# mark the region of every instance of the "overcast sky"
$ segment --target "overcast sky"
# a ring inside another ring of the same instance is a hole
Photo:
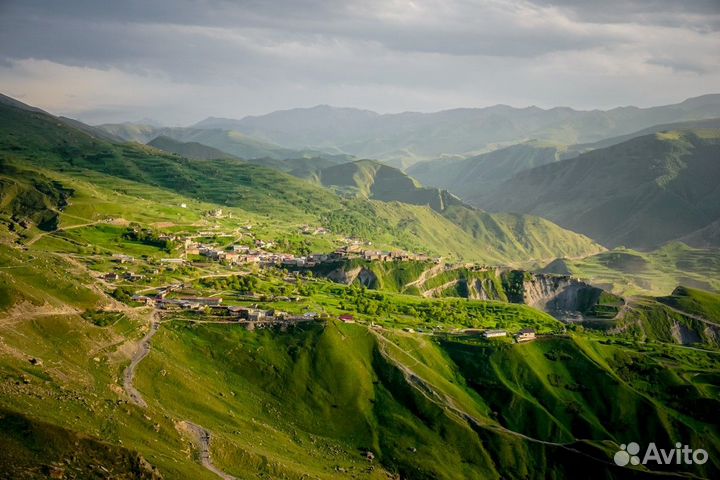
[[[93,123],[153,118],[168,124],[190,124],[209,116],[239,117],[282,109],[320,104],[357,107],[383,112],[432,111],[457,107],[478,107],[501,103],[517,106],[568,106],[584,109],[632,105],[647,106],[674,103],[691,96],[720,91],[720,0],[538,0],[526,1],[504,0],[324,0],[114,0],[0,0],[0,92],[42,108]]]

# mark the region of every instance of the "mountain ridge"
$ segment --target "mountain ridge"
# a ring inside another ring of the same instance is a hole
[[[702,228],[720,217],[720,189],[713,179],[720,178],[720,165],[717,160],[720,149],[720,130],[665,132],[641,136],[613,146],[584,153],[577,157],[522,171],[491,190],[466,198],[469,203],[493,211],[500,209],[541,215],[573,230],[582,232],[609,247],[623,245],[639,248],[653,248]]]
[[[537,107],[518,108],[500,105],[490,107],[453,109],[430,113],[410,112],[383,114],[351,108],[323,106],[282,110],[263,115],[247,116],[240,119],[215,119],[201,121],[193,125],[239,131],[259,139],[292,148],[336,148],[351,155],[409,164],[422,160],[428,160],[444,154],[477,154],[502,146],[526,141],[532,138],[562,144],[574,144],[595,142],[606,138],[626,134],[658,124],[720,117],[720,94],[708,94],[673,104],[647,108],[633,107],[620,107],[608,110],[576,110],[566,107],[544,109]]]

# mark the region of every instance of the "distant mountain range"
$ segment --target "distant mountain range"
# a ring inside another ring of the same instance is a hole
[[[218,149],[196,142],[181,142],[170,137],[161,135],[146,143],[148,145],[170,153],[174,153],[187,158],[199,160],[224,159],[230,159],[241,160],[240,157],[235,156]]]
[[[557,161],[567,154],[569,148],[536,141],[529,141],[472,157],[460,159],[441,159],[417,163],[407,168],[407,173],[418,179],[424,184],[447,189],[463,198],[469,198],[477,195],[508,179],[521,171]]]
[[[608,138],[626,134],[660,124],[720,117],[720,95],[714,94],[689,99],[677,104],[649,108],[621,107],[605,111],[600,110],[582,111],[562,107],[543,109],[537,107],[517,108],[501,105],[491,107],[458,109],[429,113],[408,112],[396,114],[380,114],[366,110],[320,106],[279,111],[260,116],[250,116],[239,120],[211,117],[192,126],[197,129],[216,129],[239,132],[264,141],[296,149],[333,149],[359,157],[379,159],[401,167],[423,160],[436,158],[444,154],[478,154],[501,146],[524,142],[533,139],[560,145],[570,145],[596,142]]]
[[[524,170],[575,157],[582,153],[615,145],[640,136],[664,131],[685,130],[720,129],[720,118],[656,125],[631,133],[591,143],[574,145],[560,145],[534,140],[513,145],[475,156],[464,158],[443,158],[417,163],[407,168],[406,172],[426,185],[431,185],[449,190],[463,198],[480,197],[483,193]]]
[[[176,149],[180,148],[180,144],[175,144],[171,148],[169,140],[187,144],[193,144],[194,151],[198,150],[198,144],[203,145],[232,156],[249,160],[254,159],[267,159],[282,160],[292,158],[315,157],[327,157],[337,163],[350,160],[352,156],[340,154],[336,155],[317,150],[305,149],[291,149],[257,139],[237,131],[231,131],[219,129],[209,129],[174,127],[158,127],[150,125],[126,123],[120,124],[103,124],[93,128],[118,139],[125,141],[133,141],[144,144],[152,142],[159,137],[164,137],[160,142],[167,148],[176,153]],[[190,147],[184,146],[183,151],[188,152]]]
[[[223,151],[197,142],[182,142],[166,136],[162,135],[148,142],[147,145],[194,160],[208,160],[219,159],[234,160],[267,167],[289,173],[301,178],[308,178],[321,169],[348,161],[347,155],[325,155],[309,157],[301,157],[302,152],[291,152],[297,155],[286,158],[265,157],[245,159],[227,153]]]
[[[638,248],[652,248],[681,237],[695,244],[707,246],[718,239],[716,223],[720,217],[720,129],[700,128],[696,129],[655,133],[638,137],[616,145],[587,152],[577,157],[522,171],[491,188],[463,196],[469,203],[494,211],[509,211],[540,215],[574,231],[581,232],[609,247],[621,245]]]
[[[480,238],[471,225],[482,230],[480,237],[499,221],[503,230],[508,223],[470,205],[489,211],[538,215],[610,247],[654,248],[673,239],[704,247],[717,245],[717,227],[710,225],[720,219],[718,190],[710,179],[717,179],[717,133],[720,129],[720,119],[714,118],[678,122],[685,117],[701,117],[720,112],[720,95],[707,95],[669,106],[644,109],[630,107],[606,111],[579,112],[571,109],[517,109],[502,106],[485,109],[465,109],[426,114],[381,115],[363,110],[322,107],[276,112],[260,117],[248,117],[242,120],[209,119],[189,128],[168,128],[126,123],[91,127],[70,119],[54,118],[99,140],[115,143],[130,139],[195,160],[220,160],[265,166],[329,187],[344,196],[429,207],[475,239]],[[448,157],[413,165],[407,169],[409,176],[387,164],[369,160],[354,161],[350,155],[326,153],[344,149],[339,143],[364,133],[373,137],[367,143],[378,145],[393,134],[393,141],[404,142],[403,151],[412,150],[412,143],[456,136],[444,127],[464,118],[463,130],[474,126],[477,139],[492,135],[496,146],[508,133],[524,127],[528,132],[551,132],[561,124],[567,138],[595,138],[606,132],[626,131],[618,136],[569,145],[539,138],[466,158]],[[273,141],[291,142],[301,133],[308,142],[318,139],[325,128],[325,151],[281,146]],[[508,130],[501,132],[479,128],[488,119],[513,119]],[[36,113],[41,111],[6,97],[1,103]],[[633,130],[629,127],[663,119],[674,120]],[[437,137],[415,134],[431,127]],[[272,130],[272,141],[256,139]],[[541,251],[531,245],[529,251]]]

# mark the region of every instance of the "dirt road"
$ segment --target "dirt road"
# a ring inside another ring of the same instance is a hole
[[[188,421],[183,421],[178,425],[187,432],[193,439],[197,446],[201,463],[204,467],[224,480],[236,480],[236,477],[230,475],[217,468],[212,462],[210,452],[211,432],[204,428],[198,425]]]
[[[149,332],[143,338],[140,343],[138,349],[133,356],[130,364],[125,370],[123,376],[123,386],[132,403],[144,408],[148,407],[139,391],[133,385],[133,380],[138,364],[150,353],[151,342],[152,338],[158,330],[160,326],[159,315],[155,313]]]

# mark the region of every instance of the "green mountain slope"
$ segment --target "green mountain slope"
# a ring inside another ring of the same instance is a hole
[[[161,135],[146,143],[148,145],[167,152],[172,153],[191,159],[200,160],[223,159],[235,159],[239,160],[240,158],[217,149],[197,142],[181,142],[167,136]]]
[[[274,170],[233,160],[219,159],[198,161],[166,154],[156,149],[135,144],[110,144],[65,125],[49,115],[4,105],[0,115],[0,147],[10,160],[26,170],[41,167],[48,178],[53,176],[52,170],[76,178],[92,176],[90,172],[157,188],[145,194],[158,195],[157,189],[174,192],[187,198],[242,209],[247,212],[271,216],[273,222],[295,224],[306,222],[322,223],[337,234],[353,235],[374,242],[381,248],[391,246],[456,258],[502,263],[524,261],[527,251],[518,248],[506,249],[502,237],[495,237],[496,243],[476,243],[477,233],[459,227],[427,207],[418,207],[401,203],[370,202],[364,199],[343,199],[326,189]],[[552,254],[543,257],[571,256],[596,252],[598,247],[588,240],[579,237],[566,248],[553,249]],[[99,181],[107,185],[109,178],[103,177]],[[553,225],[547,224],[559,232],[566,232]],[[518,246],[525,240],[518,237]]]
[[[441,213],[425,205],[388,202],[356,195],[363,185],[371,196],[375,183],[356,181],[353,199],[274,170],[233,160],[190,160],[140,145],[107,143],[43,113],[7,106],[0,109],[0,476],[15,478],[86,478],[211,479],[219,477],[201,463],[205,459],[232,477],[336,480],[406,478],[425,480],[668,478],[658,466],[617,468],[611,459],[622,443],[652,441],[667,449],[677,441],[708,450],[709,462],[669,472],[679,478],[716,478],[720,472],[718,353],[712,343],[691,348],[677,345],[657,327],[657,343],[641,343],[631,330],[600,334],[561,322],[528,305],[541,286],[530,275],[517,271],[504,276],[467,267],[424,275],[432,262],[388,262],[371,266],[381,282],[379,291],[252,264],[230,265],[188,253],[182,262],[162,262],[184,255],[184,238],[224,248],[273,241],[279,253],[292,248],[328,252],[344,244],[343,234],[371,238],[375,248],[425,249],[496,260],[566,249],[559,227],[534,217],[490,214],[460,205],[447,206]],[[134,294],[153,296],[161,292],[171,301],[188,296],[223,298],[222,306],[258,306],[279,318],[255,324],[233,320],[221,308],[175,309],[143,304]],[[705,316],[716,315],[714,295],[678,290],[666,306]],[[495,296],[471,298],[446,298],[462,289],[442,285],[461,279]],[[330,226],[331,234],[313,236],[298,234],[303,224]],[[541,336],[533,342],[515,343],[511,336],[530,327]],[[477,329],[506,329],[509,337],[485,341]],[[603,264],[628,270],[639,263],[602,257]],[[420,188],[391,171],[392,187]],[[319,320],[279,320],[281,310],[299,318],[314,311]],[[567,236],[568,249],[585,248],[584,237]],[[701,262],[701,257],[677,255],[675,260]],[[335,320],[353,314],[354,325]],[[161,240],[161,235],[179,235],[183,240]],[[527,305],[506,303],[521,298]]]
[[[681,243],[677,242],[668,244],[659,249],[648,252],[619,248],[583,258],[569,259],[570,258],[557,259],[538,271],[548,273],[569,274],[622,295],[634,295],[639,294],[660,296],[669,294],[679,284],[707,290],[720,292],[720,250],[716,248],[693,248]]]
[[[588,152],[578,157],[522,172],[488,192],[465,198],[469,202],[492,211],[502,210],[540,215],[568,228],[585,234],[607,246],[623,245],[642,248],[655,247],[704,227],[720,217],[720,188],[716,180],[720,175],[720,130],[700,130],[692,132],[668,132],[644,136],[613,146]]]
[[[596,142],[584,144],[572,145],[568,147],[568,154],[574,157],[579,154],[587,151],[604,148],[624,142],[638,137],[657,133],[675,131],[710,130],[716,130],[720,129],[720,118],[712,118],[708,119],[683,122],[666,123],[652,126],[638,131],[615,137],[607,138]]]
[[[461,201],[446,191],[423,187],[416,181],[399,170],[371,160],[362,160],[331,167],[321,170],[317,176],[323,185],[337,187],[352,194],[383,201],[395,201],[417,205],[428,205],[434,210],[441,212],[453,205],[462,205]]]
[[[614,331],[646,341],[673,342],[686,345],[703,344],[710,346],[720,346],[720,295],[700,290],[680,286],[673,290],[672,295],[654,298],[644,297],[634,299],[619,316]]]
[[[337,188],[342,192],[363,197],[386,201],[396,201],[411,204],[426,205],[454,224],[480,245],[496,245],[496,259],[512,257],[523,258],[527,261],[545,258],[559,247],[568,252],[569,257],[599,252],[601,248],[586,237],[561,228],[551,222],[538,217],[512,214],[492,214],[470,207],[453,195],[444,190],[422,186],[416,181],[399,170],[370,160],[363,160],[323,169],[319,174],[319,178],[325,185]]]
[[[407,173],[425,184],[447,189],[462,198],[476,196],[479,192],[483,192],[508,179],[521,171],[558,161],[564,154],[566,148],[537,141],[532,141],[503,148],[487,153],[465,159],[447,160],[442,159],[418,163],[408,168]]]
[[[490,192],[500,183],[525,170],[562,160],[573,158],[586,152],[619,144],[638,137],[661,132],[674,131],[711,131],[720,129],[720,118],[695,121],[656,125],[628,134],[601,140],[593,143],[574,145],[557,145],[535,140],[513,145],[469,158],[446,158],[416,163],[407,168],[407,173],[425,184],[447,189],[462,198],[476,198]]]
[[[89,470],[94,461],[105,464],[93,445],[101,435],[119,465],[112,471],[129,476],[140,463],[121,459],[142,456],[164,478],[214,478],[193,459],[181,425],[189,420],[212,431],[212,462],[224,471],[240,478],[261,474],[273,478],[385,478],[389,475],[421,479],[553,478],[654,478],[647,470],[622,469],[611,464],[612,453],[629,438],[646,445],[650,440],[664,446],[678,440],[707,449],[710,462],[691,466],[690,474],[710,478],[717,474],[717,429],[712,416],[719,405],[712,392],[718,388],[712,354],[675,350],[638,352],[631,344],[608,344],[581,338],[550,338],[523,345],[481,342],[468,337],[431,338],[394,331],[372,331],[364,326],[335,324],[250,331],[230,325],[193,325],[168,318],[153,339],[152,350],[137,373],[136,385],[148,403],[146,410],[118,400],[114,384],[127,360],[127,353],[113,351],[111,345],[142,333],[137,322],[98,328],[76,317],[58,317],[22,323],[13,333],[2,326],[5,342],[45,361],[43,365],[27,366],[25,358],[3,357],[0,363],[3,379],[28,378],[18,386],[4,379],[0,405],[8,412],[21,411],[34,422],[34,437],[21,436],[3,427],[0,442],[20,446],[0,454],[3,463],[18,472],[27,469],[25,456],[11,455],[34,438],[60,438],[32,447],[61,462],[68,453],[48,454],[61,440],[59,429],[87,432],[84,441],[66,465]],[[5,425],[18,414],[12,413],[4,419]],[[133,454],[120,455],[119,445]],[[365,460],[366,452],[373,453],[373,461]],[[671,392],[683,392],[682,401]],[[98,354],[104,361],[91,361]]]

